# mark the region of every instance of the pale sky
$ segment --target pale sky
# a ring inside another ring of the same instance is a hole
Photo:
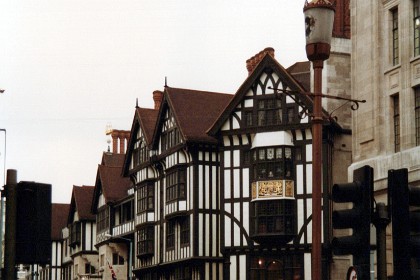
[[[167,76],[168,86],[229,93],[235,93],[247,76],[245,61],[266,47],[274,47],[277,59],[285,68],[298,61],[306,61],[303,10],[304,0],[211,0],[170,0],[1,0],[0,5],[0,87],[6,90],[0,97],[0,129],[7,129],[6,169],[17,169],[18,181],[33,181],[52,184],[52,202],[70,203],[72,185],[94,185],[98,165],[107,146],[105,128],[109,122],[114,129],[131,129],[137,97],[140,107],[153,108],[152,91],[162,89]],[[0,131],[0,177],[4,182],[4,147],[5,133]]]

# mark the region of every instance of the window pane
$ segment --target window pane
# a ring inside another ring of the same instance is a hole
[[[258,125],[260,125],[261,126],[266,124],[265,117],[265,113],[267,112],[263,111],[259,111],[258,114]]]
[[[276,151],[276,157],[277,159],[281,159],[283,156],[283,149],[281,148],[277,148]]]
[[[274,158],[274,148],[268,148],[267,151],[267,159],[270,160]]]
[[[393,53],[392,52],[393,56],[393,65],[395,65],[399,64],[399,44],[398,25],[398,9],[395,9],[391,11],[392,15],[392,27]]]
[[[259,152],[259,160],[264,160],[265,158],[265,150],[264,149],[260,149]]]

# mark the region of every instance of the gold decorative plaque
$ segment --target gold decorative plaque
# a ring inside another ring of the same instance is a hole
[[[278,197],[282,197],[283,195],[283,182],[279,180],[280,181],[266,181],[258,182],[258,197],[261,198]]]
[[[256,199],[257,197],[257,184],[256,182],[252,182],[252,186],[251,184],[252,190],[252,199]]]
[[[294,197],[294,181],[290,180],[285,180],[285,197],[295,198]]]

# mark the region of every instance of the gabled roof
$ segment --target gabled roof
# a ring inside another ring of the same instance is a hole
[[[140,126],[145,136],[146,140],[148,144],[152,143],[153,139],[153,135],[154,129],[155,128],[158,116],[159,110],[156,109],[138,108],[137,107],[136,112]]]
[[[103,194],[106,203],[112,203],[117,201],[127,196],[127,190],[133,185],[128,177],[123,177],[121,172],[125,158],[125,154],[109,153],[104,153],[101,163],[98,166],[93,198],[92,199],[91,210],[92,214],[97,212],[97,206],[99,199],[100,194]]]
[[[104,152],[102,158],[101,164],[106,166],[115,167],[120,167],[122,166],[124,162],[125,154],[112,153],[108,152]]]
[[[173,114],[182,138],[187,142],[210,143],[217,143],[216,139],[206,133],[207,129],[213,124],[226,106],[231,101],[234,96],[231,94],[220,93],[179,88],[165,87],[163,106],[161,106],[159,114],[159,122],[155,129],[154,140],[154,144],[155,146],[158,142],[159,133],[161,129],[164,115],[169,107]]]
[[[268,53],[266,53],[237,91],[234,97],[221,114],[209,129],[208,132],[209,135],[216,135],[226,121],[245,96],[257,78],[262,74],[265,69],[269,68],[276,72],[285,82],[289,86],[290,90],[302,92],[306,92],[302,85],[298,83],[290,73],[282,66]],[[312,108],[313,104],[312,99],[309,97],[302,94],[299,98],[301,102],[310,108]]]
[[[132,184],[129,178],[121,176],[121,170],[122,166],[116,167],[111,167],[102,165],[98,165],[98,174],[96,183],[97,187],[100,187],[106,203],[112,203],[117,201],[127,196],[127,191],[131,188]]]
[[[70,204],[65,204],[53,203],[51,206],[51,238],[53,241],[57,241],[62,239],[61,236],[62,229],[67,226],[67,219],[69,214]]]
[[[69,214],[68,218],[68,222],[70,225],[73,221],[74,213],[77,212],[78,214],[79,220],[95,221],[96,217],[91,211],[91,207],[94,190],[94,186],[73,186],[72,197],[71,201]]]
[[[133,120],[130,136],[127,147],[127,152],[125,156],[122,172],[123,176],[128,176],[129,167],[133,149],[134,149],[134,145],[137,139],[137,133],[140,128],[145,136],[147,146],[151,146],[153,139],[153,135],[157,120],[159,111],[158,109],[150,109],[137,107],[135,113]]]

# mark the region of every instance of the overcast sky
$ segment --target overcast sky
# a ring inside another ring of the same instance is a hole
[[[163,90],[165,76],[169,86],[230,93],[235,93],[247,76],[245,60],[267,47],[274,47],[278,61],[286,68],[298,61],[306,61],[303,12],[304,0],[214,0],[210,1],[194,0],[150,0],[1,0],[0,5],[0,87],[6,90],[0,97],[0,129],[7,130],[6,169],[17,169],[19,181],[33,181],[52,184],[52,201],[59,203],[70,203],[72,185],[94,185],[98,165],[107,146],[105,128],[109,122],[114,129],[131,129],[137,97],[141,107],[153,108],[152,91]],[[0,177],[4,182],[5,133],[0,130]]]

